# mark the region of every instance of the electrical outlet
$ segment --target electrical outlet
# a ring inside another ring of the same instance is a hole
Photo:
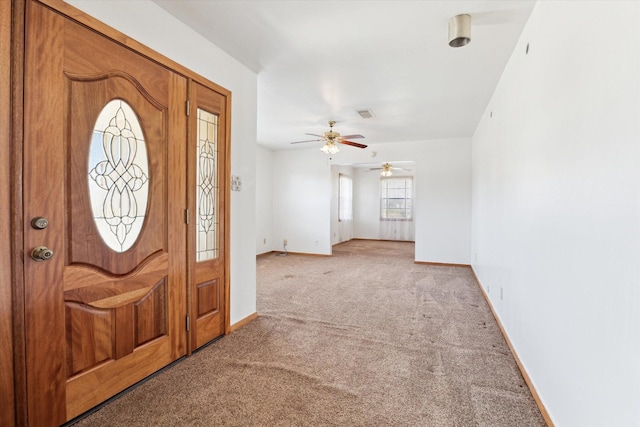
[[[283,240],[283,245],[286,246],[287,246],[288,242],[288,240],[286,239]]]
[[[232,175],[231,180],[231,190],[234,191],[241,191],[242,185],[241,178],[238,176]]]
[[[266,244],[266,238],[263,239],[263,244]]]
[[[500,300],[503,300],[503,289],[501,286],[500,291]]]

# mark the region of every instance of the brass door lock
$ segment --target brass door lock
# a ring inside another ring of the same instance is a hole
[[[46,218],[42,217],[36,217],[32,219],[31,224],[32,228],[39,230],[42,230],[48,227],[48,221]]]
[[[31,251],[31,258],[36,261],[40,262],[41,261],[49,260],[53,255],[53,251],[50,249],[46,247],[42,246],[38,246]]]

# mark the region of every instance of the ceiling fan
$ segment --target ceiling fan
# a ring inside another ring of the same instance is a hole
[[[366,148],[367,145],[349,141],[349,139],[355,139],[364,138],[364,136],[358,134],[342,136],[337,132],[332,131],[336,121],[329,121],[330,130],[320,135],[310,133],[306,133],[306,135],[316,136],[321,139],[306,140],[293,142],[290,144],[324,141],[325,145],[321,149],[323,152],[332,154],[338,152],[339,150],[336,144],[342,144],[352,146],[359,148]]]
[[[410,169],[394,167],[389,163],[383,163],[381,167],[377,168],[370,168],[366,171],[371,171],[382,170],[381,175],[384,176],[391,176],[392,174],[392,170],[400,170],[409,172],[411,171]]]

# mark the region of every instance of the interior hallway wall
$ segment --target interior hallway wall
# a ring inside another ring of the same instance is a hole
[[[277,151],[273,152],[273,237],[276,250],[282,250],[284,239],[288,241],[287,250],[294,252],[327,255],[331,254],[331,221],[332,189],[331,168],[325,155],[317,150],[299,150]]]
[[[542,1],[537,3],[473,138],[472,263],[538,393],[557,427],[640,426],[640,205],[640,1]]]
[[[272,232],[273,226],[273,180],[272,157],[272,151],[258,145],[256,156],[256,255],[279,249],[274,241]]]

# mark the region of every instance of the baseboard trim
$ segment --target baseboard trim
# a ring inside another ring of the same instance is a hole
[[[230,333],[231,333],[250,323],[258,317],[258,313],[254,311],[254,313],[246,317],[235,323],[230,326]]]
[[[294,255],[308,256],[315,257],[330,257],[333,255],[327,254],[320,254],[310,253],[296,252],[272,251],[260,254],[256,256],[257,259],[262,258],[266,256],[273,255],[279,256]]]
[[[290,255],[299,255],[303,256],[320,257],[330,257],[333,255],[329,254],[319,254],[313,253],[293,252],[285,252],[287,253],[282,252],[277,254],[281,255],[279,254]]]
[[[540,412],[548,427],[554,427],[554,425],[549,414],[541,400],[530,378],[521,361],[510,340],[508,335],[499,318],[484,287],[481,282],[474,268],[470,266],[477,284],[481,291],[484,298],[487,303],[496,322],[515,360],[523,378],[529,389]]]
[[[364,238],[351,238],[353,239],[342,241],[343,242],[338,242],[332,245],[333,246],[334,246],[354,240],[368,241],[389,242],[396,242],[411,243],[415,243],[415,240],[400,240],[384,239]]]
[[[459,267],[470,268],[472,267],[468,264],[448,263],[435,262],[419,261],[414,261],[414,264],[428,265],[433,266],[440,266],[455,267]]]

